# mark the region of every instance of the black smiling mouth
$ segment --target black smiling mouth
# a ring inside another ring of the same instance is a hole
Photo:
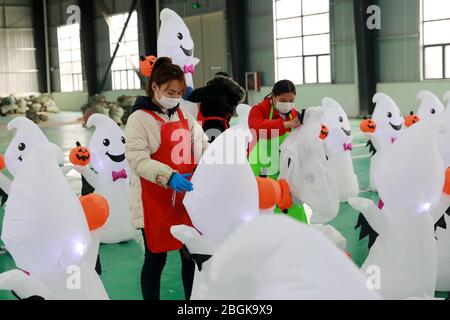
[[[108,153],[110,152],[106,152],[106,155],[114,162],[115,162],[119,163],[124,161],[125,159],[125,154],[117,155],[112,155]]]
[[[347,136],[351,136],[352,130],[350,129],[351,130],[346,130],[343,128],[341,128],[343,131]]]
[[[186,56],[191,57],[193,53],[193,49],[189,50],[185,49],[182,45],[180,47]]]
[[[24,162],[23,161],[22,155],[18,157],[18,159],[20,162]]]
[[[394,130],[399,131],[402,129],[403,125],[404,124],[396,125],[395,125],[391,123],[389,123]]]

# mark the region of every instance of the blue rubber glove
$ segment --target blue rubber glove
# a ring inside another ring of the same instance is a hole
[[[192,176],[192,174],[180,174],[176,173],[171,176],[171,177],[168,183],[169,187],[175,191],[180,193],[184,191],[189,192],[193,191],[193,184],[188,180],[186,179]]]

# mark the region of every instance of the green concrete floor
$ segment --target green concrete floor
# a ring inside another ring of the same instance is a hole
[[[123,244],[113,245],[101,245],[100,252],[103,270],[102,280],[111,299],[118,300],[135,300],[142,299],[140,291],[140,271],[143,260],[143,249],[142,244],[134,241]],[[67,160],[68,153],[77,141],[86,146],[92,131],[82,127],[76,120],[82,115],[78,113],[71,113],[65,112],[51,117],[52,124],[46,125],[41,128],[50,140],[63,148]],[[348,250],[357,265],[362,265],[368,253],[368,239],[359,241],[359,232],[354,229],[359,214],[345,203],[341,208],[338,216],[331,224],[339,230],[348,241]],[[370,198],[377,201],[379,196],[367,191],[369,183],[369,165],[368,150],[364,147],[365,139],[359,131],[359,121],[353,119],[352,124],[354,135],[354,148],[353,153],[355,170],[358,176],[362,192],[360,196]],[[181,266],[178,252],[169,253],[167,263],[163,273],[161,293],[161,300],[180,300],[184,298],[181,280]],[[0,118],[0,154],[4,152],[13,134],[8,132],[5,127],[11,118]],[[0,255],[0,273],[14,268],[14,263],[8,254]],[[69,178],[72,186],[79,193],[81,187],[80,176],[72,172]],[[0,299],[15,299],[9,292],[0,292]],[[0,208],[0,222],[3,217],[3,208]]]

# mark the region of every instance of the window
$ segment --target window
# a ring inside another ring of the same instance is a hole
[[[274,14],[275,63],[277,80],[288,79],[292,81],[296,84],[315,83],[331,83],[330,30],[330,7],[329,0],[273,0]]]
[[[423,78],[426,80],[450,78],[450,34],[448,31],[450,28],[450,1],[446,0],[422,0],[421,7],[421,27],[423,55]]]
[[[111,68],[112,78],[112,84],[113,90],[128,89],[140,89],[141,85],[139,78],[135,72],[135,67],[139,65],[139,51],[138,34],[137,13],[134,11],[129,22],[121,43]],[[117,43],[124,27],[129,13],[121,13],[110,17],[110,46],[111,56],[112,56],[116,48]]]
[[[80,24],[71,24],[58,27],[57,30],[58,41],[59,63],[60,70],[61,90],[63,92],[83,91],[82,67],[81,56],[80,33]]]

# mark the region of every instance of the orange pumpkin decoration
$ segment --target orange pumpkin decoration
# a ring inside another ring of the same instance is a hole
[[[140,59],[140,70],[141,74],[145,77],[150,78],[153,70],[153,67],[157,59],[155,56],[149,56],[145,57],[141,56]]]
[[[264,210],[269,209],[275,206],[281,197],[281,190],[279,186],[275,180],[269,178],[265,178],[257,177],[256,180],[257,180],[259,196],[259,208]]]
[[[90,159],[90,154],[89,150],[85,147],[81,146],[81,145],[78,141],[76,144],[77,146],[71,150],[69,157],[70,162],[74,165],[81,166],[85,166],[89,163]]]
[[[328,136],[329,134],[329,130],[325,125],[321,125],[321,129],[320,136],[319,136],[321,140],[325,140]]]
[[[290,187],[287,181],[281,178],[278,182],[279,185],[281,190],[281,196],[277,204],[281,211],[284,211],[291,208],[293,205],[290,189]]]
[[[292,207],[292,201],[289,184],[285,180],[281,179],[278,182],[272,179],[268,178],[257,177],[258,190],[259,194],[259,208],[263,210],[269,209],[277,205],[282,211],[286,210]]]
[[[406,127],[410,127],[416,123],[420,121],[420,117],[414,114],[415,113],[411,111],[410,115],[408,115],[405,119],[405,123]]]
[[[364,133],[374,133],[376,130],[376,123],[374,120],[370,119],[364,119],[360,124],[360,130]]]
[[[445,181],[444,188],[443,192],[448,195],[450,195],[450,169],[449,167],[446,171],[445,176]]]
[[[80,202],[83,208],[90,231],[96,230],[102,227],[106,222],[109,216],[109,206],[107,200],[103,197],[99,195],[95,194],[91,194],[84,196],[80,197]]]
[[[6,166],[3,155],[0,154],[0,171],[2,171]]]

